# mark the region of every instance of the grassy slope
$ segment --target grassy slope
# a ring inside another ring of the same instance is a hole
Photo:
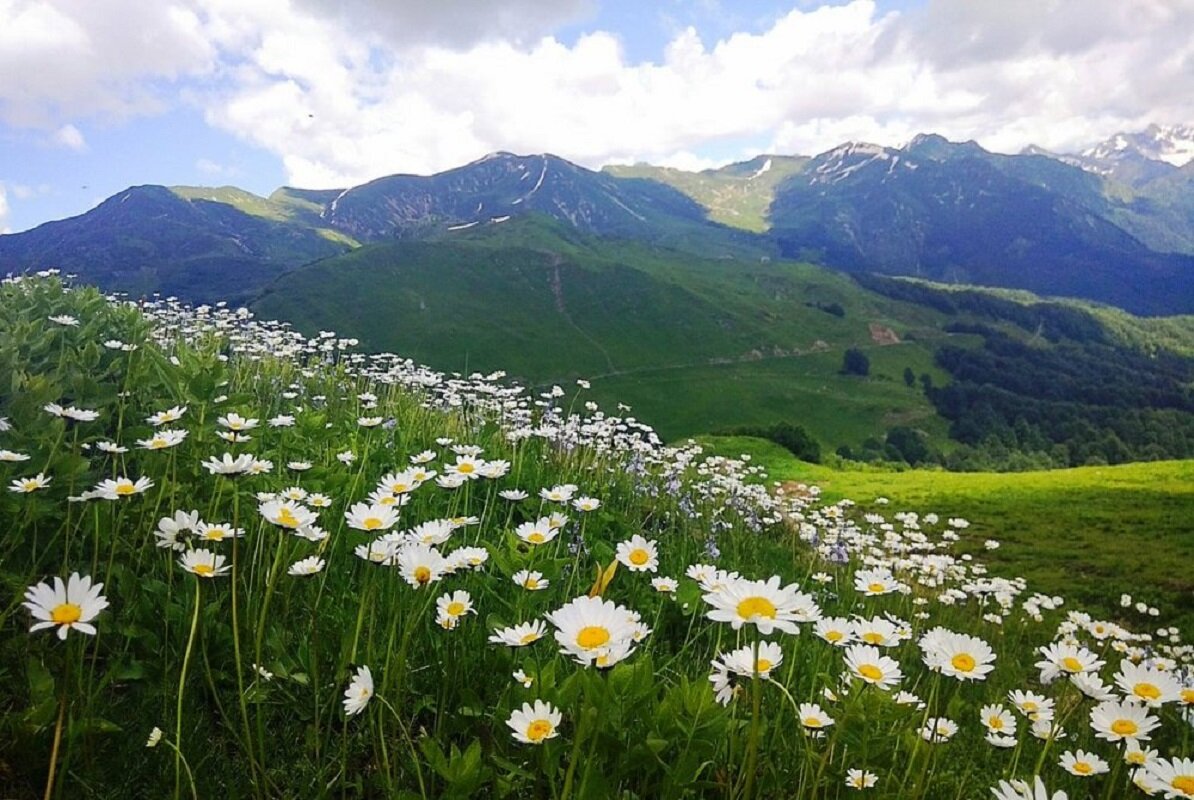
[[[1062,594],[1072,601],[1112,615],[1122,614],[1117,600],[1125,592],[1162,608],[1160,623],[1175,623],[1188,630],[1194,622],[1194,574],[1186,567],[1194,557],[1194,461],[1176,461],[1018,473],[953,473],[919,470],[892,472],[839,470],[798,461],[773,443],[746,437],[712,437],[705,440],[717,453],[729,456],[749,453],[754,463],[765,465],[772,480],[816,483],[830,500],[848,497],[867,507],[879,496],[890,498],[892,508],[912,508],[968,518],[973,523],[967,535],[977,553],[988,535],[1003,542],[1001,549],[982,555],[997,574],[1026,576],[1035,590]]]
[[[920,392],[906,388],[901,377],[905,365],[941,380],[946,377],[932,366],[932,351],[941,339],[937,312],[887,299],[862,289],[845,276],[815,267],[793,263],[699,258],[641,244],[568,236],[538,220],[512,221],[491,238],[461,238],[435,243],[397,243],[370,247],[293,272],[262,295],[253,307],[264,316],[291,320],[302,330],[332,329],[361,339],[365,349],[395,351],[445,370],[505,370],[534,383],[570,382],[577,377],[591,378],[598,400],[630,403],[638,416],[653,421],[669,437],[689,435],[728,425],[807,419],[826,445],[855,444],[897,420],[923,423],[936,435],[945,430]],[[838,375],[843,349],[854,346],[868,347],[874,367],[871,379]],[[870,339],[872,322],[917,340],[881,347]],[[839,318],[809,304],[841,304],[846,314]]]
[[[777,156],[761,157],[753,161],[772,163],[766,172],[758,173],[727,168],[697,172],[642,164],[606,167],[604,171],[619,177],[646,178],[662,182],[684,193],[707,208],[710,220],[751,231],[762,232],[769,228],[768,212],[777,186],[786,178],[799,172],[809,160],[804,157]]]

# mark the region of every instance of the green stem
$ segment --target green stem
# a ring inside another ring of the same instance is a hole
[[[201,595],[201,578],[196,577],[195,584],[194,610],[177,691],[176,712],[175,743],[181,742],[182,712],[185,683],[198,625]],[[181,751],[176,745],[174,799],[178,800],[180,792],[181,772],[180,774]]]

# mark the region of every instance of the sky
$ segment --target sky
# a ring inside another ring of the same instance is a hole
[[[591,168],[641,161],[698,170],[767,153],[815,154],[852,139],[897,146],[924,131],[1010,153],[1032,144],[1062,152],[1075,152],[1116,132],[1194,122],[1194,0],[656,0],[0,0],[0,233],[24,230],[51,219],[77,215],[131,184],[235,185],[266,196],[282,184],[313,188],[345,187],[397,172],[428,174],[458,166],[494,151],[550,152]]]

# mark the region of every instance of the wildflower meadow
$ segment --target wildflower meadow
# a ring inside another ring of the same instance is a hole
[[[784,798],[1193,798],[1194,652],[1178,632],[1122,597],[1123,618],[1103,620],[956,550],[970,524],[943,507],[860,513],[851,502],[822,503],[814,486],[779,492],[749,460],[706,456],[698,445],[669,446],[623,409],[605,413],[586,399],[586,382],[531,390],[492,374],[442,374],[394,355],[364,355],[330,331],[311,338],[233,308],[108,297],[49,273],[0,284],[0,797],[7,798]]]

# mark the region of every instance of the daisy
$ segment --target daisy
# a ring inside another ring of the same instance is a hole
[[[361,666],[357,670],[344,694],[343,706],[346,716],[353,716],[362,712],[374,693],[374,684],[369,666]]]
[[[843,647],[849,644],[854,638],[854,627],[847,619],[840,617],[822,618],[815,623],[813,631],[816,636],[833,645]]]
[[[146,418],[146,422],[156,427],[166,424],[178,421],[187,411],[187,406],[175,406],[165,411],[157,412]]]
[[[1166,794],[1167,798],[1194,798],[1194,759],[1184,758],[1163,759],[1159,758],[1143,767],[1146,773]]]
[[[512,579],[514,583],[530,591],[539,591],[548,588],[550,581],[543,578],[542,572],[534,571],[520,570],[513,575]]]
[[[525,688],[530,688],[534,681],[534,677],[526,674],[524,670],[520,669],[512,673],[512,676],[515,681],[519,683]]]
[[[512,729],[514,739],[519,742],[529,744],[542,744],[545,740],[556,737],[562,720],[562,713],[550,704],[537,699],[534,704],[524,703],[522,707],[513,711],[507,721],[507,725]]]
[[[210,542],[223,542],[225,539],[243,537],[245,533],[243,529],[238,528],[234,528],[229,525],[221,523],[215,523],[211,524],[204,522],[199,522],[194,530],[197,538],[203,541]]]
[[[203,462],[203,466],[212,474],[231,475],[241,474],[249,471],[254,461],[252,455],[243,454],[234,458],[230,453],[224,453],[221,459],[212,457]]]
[[[890,573],[884,570],[859,570],[854,577],[855,589],[866,596],[878,596],[888,594],[897,590],[899,584]]]
[[[745,624],[754,624],[763,635],[768,635],[775,629],[792,634],[798,633],[797,623],[814,621],[820,617],[820,611],[809,595],[799,592],[795,584],[780,588],[780,578],[776,576],[764,581],[754,581],[743,579],[732,580],[720,589],[703,595],[703,600],[714,608],[706,614],[712,621],[727,622],[737,631]]]
[[[103,583],[91,584],[91,578],[73,572],[66,582],[56,576],[52,585],[43,582],[27,588],[22,605],[30,611],[36,621],[30,628],[30,632],[57,626],[57,636],[64,641],[72,628],[91,635],[96,635],[96,629],[91,623],[99,613],[108,607],[109,603],[102,593]]]
[[[883,654],[873,646],[856,644],[848,647],[845,653],[845,663],[850,672],[857,678],[886,691],[900,682],[903,676],[898,663]]]
[[[1039,776],[1034,776],[1033,783],[1031,787],[1027,782],[1018,780],[1009,781],[1000,781],[997,787],[992,787],[991,792],[996,800],[1068,800],[1066,792],[1060,790],[1050,795],[1047,789]]]
[[[425,450],[409,457],[409,461],[413,464],[425,464],[435,460],[436,456],[435,452],[431,450]]]
[[[316,515],[308,509],[297,503],[289,501],[269,500],[259,505],[259,513],[270,523],[286,529],[293,530],[313,524],[317,521]]]
[[[943,717],[929,717],[921,729],[920,734],[922,739],[931,743],[943,743],[948,741],[958,732],[958,726],[953,721]]]
[[[196,531],[200,522],[197,510],[187,513],[180,510],[172,517],[164,517],[159,520],[157,529],[154,533],[157,548],[172,549],[179,551],[186,549],[186,544],[181,538],[182,534]]]
[[[402,495],[413,491],[419,487],[421,482],[415,479],[413,472],[409,470],[396,473],[390,473],[382,477],[378,483],[378,488],[393,495]]]
[[[546,624],[541,620],[535,620],[529,623],[522,623],[509,627],[495,630],[489,638],[489,643],[505,645],[511,647],[522,647],[533,643],[544,637],[547,632]]]
[[[895,647],[901,642],[900,629],[891,621],[878,617],[868,620],[860,618],[853,623],[854,638],[863,643],[880,647]]]
[[[657,577],[652,579],[651,584],[656,591],[662,593],[675,594],[678,588],[678,583],[675,579],[668,577]]]
[[[499,492],[499,496],[508,501],[517,502],[527,499],[529,495],[526,491],[515,489],[507,489]]]
[[[288,574],[294,576],[307,576],[314,575],[322,571],[326,565],[325,560],[315,556],[311,556],[300,560],[291,565],[288,570]]]
[[[330,507],[333,502],[331,498],[326,495],[319,493],[311,493],[306,500],[306,504],[310,507],[320,509]]]
[[[1005,736],[1013,736],[1017,728],[1017,721],[1007,709],[1000,705],[991,704],[983,706],[980,712],[980,720],[990,733]]]
[[[798,714],[801,724],[805,729],[816,731],[834,724],[834,720],[825,713],[818,704],[806,703],[799,704]]]
[[[489,559],[489,551],[482,547],[461,547],[451,553],[448,557],[449,561],[456,567],[465,567],[473,569],[479,569]]]
[[[0,462],[22,462],[30,459],[29,455],[8,450],[0,449]]]
[[[995,653],[987,643],[979,638],[946,630],[942,628],[936,628],[922,636],[919,644],[923,652],[924,661],[930,670],[964,681],[984,680],[994,668]]]
[[[232,565],[225,566],[226,558],[205,549],[195,549],[184,553],[178,563],[187,571],[204,578],[213,578],[227,575]]]
[[[1067,751],[1062,754],[1058,765],[1074,776],[1087,777],[1108,772],[1109,764],[1096,755],[1082,750],[1074,752]]]
[[[1077,673],[1098,671],[1105,664],[1090,651],[1078,645],[1055,642],[1047,646],[1040,647],[1039,651],[1043,658],[1034,665],[1041,670],[1040,682],[1047,685],[1063,674],[1067,676]]]
[[[107,479],[96,485],[94,495],[107,500],[116,500],[145,492],[149,488],[154,487],[154,481],[147,477],[141,477],[136,482],[124,477],[114,479]]]
[[[259,420],[254,418],[246,418],[234,412],[230,412],[225,416],[221,416],[216,420],[219,424],[228,429],[235,432],[246,431],[256,428],[259,424]]]
[[[539,494],[542,499],[550,502],[565,503],[569,502],[578,489],[577,485],[569,484],[557,485],[549,489],[545,488],[541,489]]]
[[[438,581],[442,578],[448,565],[442,555],[433,547],[419,543],[405,544],[397,550],[396,558],[401,575],[408,584],[416,588]]]
[[[44,475],[44,473],[38,473],[35,477],[13,479],[9,487],[10,491],[18,493],[30,493],[44,489],[51,483],[52,478]]]
[[[721,655],[719,659],[712,662],[715,669],[729,672],[742,676],[751,677],[757,672],[761,678],[768,678],[772,670],[776,669],[783,662],[783,653],[779,645],[773,642],[761,642],[758,647],[758,657],[756,662],[752,646],[745,646]]]
[[[437,546],[448,541],[455,529],[451,521],[446,519],[438,519],[424,522],[406,532],[406,539],[411,542]]]
[[[455,463],[444,465],[443,467],[445,475],[458,477],[470,480],[474,480],[480,477],[480,471],[484,466],[485,462],[474,457],[465,455],[458,455]]]
[[[871,772],[858,769],[850,769],[847,771],[846,786],[852,789],[866,789],[871,788],[877,784],[878,780],[878,776]]]
[[[1170,674],[1161,670],[1133,664],[1125,659],[1115,677],[1115,681],[1128,700],[1139,702],[1155,709],[1166,703],[1180,700],[1182,695],[1182,685]]]
[[[460,619],[468,613],[476,613],[472,603],[471,597],[467,591],[458,590],[452,593],[440,596],[436,601],[437,611],[437,623],[446,628],[455,628]]]
[[[156,433],[149,439],[145,439],[137,440],[137,445],[144,449],[157,450],[170,448],[176,446],[186,439],[188,435],[188,431],[180,429],[165,429]]]
[[[1158,726],[1159,722],[1157,718],[1148,715],[1146,708],[1132,702],[1120,703],[1109,701],[1098,705],[1090,712],[1090,723],[1098,738],[1114,742],[1126,739],[1149,740],[1152,730]]]
[[[630,540],[619,543],[616,549],[616,557],[618,561],[632,571],[657,571],[658,565],[658,555],[656,543],[643,537],[636,533]]]
[[[515,530],[515,534],[523,541],[533,545],[540,545],[552,541],[558,534],[558,530],[550,527],[548,518],[544,517],[532,522],[526,522],[519,525]]]
[[[636,616],[624,607],[598,597],[578,597],[553,612],[547,613],[546,618],[556,627],[555,638],[564,654],[571,656],[581,664],[602,667],[612,666],[630,654],[634,644]]]
[[[1053,719],[1054,700],[1032,691],[1011,690],[1008,695],[1009,699],[1018,711],[1032,721]]]
[[[601,505],[600,499],[589,497],[580,497],[573,500],[572,504],[575,509],[582,512],[591,512],[597,510]]]

